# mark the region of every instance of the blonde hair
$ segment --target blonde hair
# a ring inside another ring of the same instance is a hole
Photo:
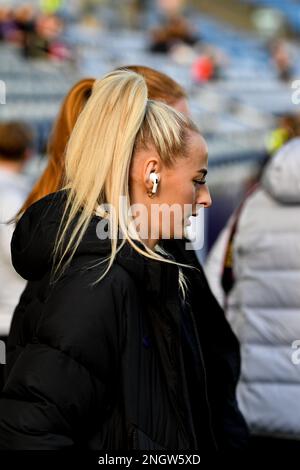
[[[111,225],[111,254],[100,263],[107,261],[107,267],[97,282],[105,276],[111,267],[118,252],[127,241],[140,254],[151,259],[180,265],[145,246],[140,239],[137,244],[129,233],[130,218],[129,213],[129,170],[133,155],[140,148],[146,148],[150,143],[154,145],[164,165],[172,165],[176,157],[185,154],[187,141],[187,130],[200,132],[190,119],[162,102],[147,99],[147,88],[144,78],[139,74],[127,70],[117,71],[106,74],[102,79],[95,81],[91,96],[77,120],[66,150],[65,169],[65,189],[69,189],[67,200],[54,251],[55,257],[58,263],[54,263],[56,273],[68,255],[65,266],[70,262],[87,229],[97,207],[108,204],[114,208],[116,219]],[[118,230],[122,230],[123,240],[118,248]],[[179,281],[183,292],[185,291],[185,282],[181,273]],[[125,197],[126,207],[121,207],[120,196]],[[71,236],[66,240],[66,232]],[[140,243],[144,248],[140,248]]]

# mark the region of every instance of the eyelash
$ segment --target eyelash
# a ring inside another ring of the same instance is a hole
[[[193,180],[194,184],[197,185],[197,184],[201,185],[205,185],[206,184],[206,180],[202,181],[197,180]]]

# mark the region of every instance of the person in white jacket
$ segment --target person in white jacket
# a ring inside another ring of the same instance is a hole
[[[294,348],[299,343],[300,335],[300,138],[295,138],[285,145],[271,160],[264,172],[260,183],[243,204],[237,215],[232,217],[220,235],[208,258],[205,269],[212,291],[225,309],[227,318],[240,342],[242,365],[237,394],[240,408],[248,423],[252,436],[265,437],[259,442],[275,442],[296,445],[300,451],[300,364],[293,360]],[[231,244],[232,282],[231,289],[226,294],[222,288],[225,256],[228,252]],[[231,229],[235,223],[235,230]]]
[[[7,222],[14,218],[22,205],[28,193],[29,189],[27,181],[25,177],[21,172],[31,152],[32,136],[30,129],[25,124],[17,122],[10,122],[6,123],[0,123],[0,337],[7,337],[14,309],[25,286],[25,282],[16,272],[11,264],[10,243],[15,224],[8,224]]]

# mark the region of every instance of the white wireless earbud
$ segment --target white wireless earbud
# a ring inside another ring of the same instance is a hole
[[[159,177],[157,173],[153,172],[151,172],[149,178],[151,179],[149,180],[153,182],[152,194],[155,194],[157,191],[157,189],[159,181]]]

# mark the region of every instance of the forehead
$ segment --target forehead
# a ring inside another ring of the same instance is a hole
[[[171,174],[172,173],[180,175],[186,174],[188,177],[192,173],[194,174],[198,172],[202,169],[207,169],[208,159],[207,154],[208,150],[206,142],[202,136],[195,132],[190,132],[187,147],[187,152],[185,156],[177,158],[174,163],[169,170]]]
[[[195,151],[193,150],[199,151],[199,149],[202,153],[207,154],[207,150],[208,150],[206,142],[204,138],[198,132],[190,131],[189,130],[188,140],[189,146],[191,151]]]
[[[198,170],[203,167],[207,167],[208,159],[208,148],[206,143],[203,137],[199,134],[195,132],[190,132],[188,142],[187,151],[187,155],[185,159],[185,164],[186,164],[192,167],[196,166]]]

